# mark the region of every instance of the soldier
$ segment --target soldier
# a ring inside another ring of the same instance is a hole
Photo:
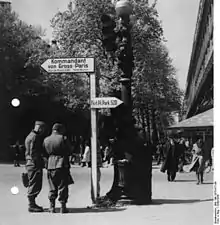
[[[56,123],[52,129],[52,134],[44,140],[44,146],[49,156],[48,163],[48,170],[47,174],[49,185],[49,195],[50,207],[49,211],[52,213],[55,213],[55,202],[58,195],[59,190],[59,196],[58,200],[60,201],[61,205],[60,213],[67,213],[68,211],[66,205],[68,198],[68,185],[71,184],[70,179],[72,179],[70,173],[70,168],[69,157],[71,150],[70,144],[67,139],[64,135],[65,133],[65,129],[63,125]]]
[[[26,138],[25,143],[25,147],[26,149],[25,154],[26,164],[26,168],[28,175],[29,181],[28,190],[28,194],[27,194],[29,202],[29,206],[28,211],[31,212],[43,212],[43,208],[39,206],[35,203],[35,199],[38,195],[40,192],[42,188],[42,181],[44,164],[43,153],[43,135],[45,132],[45,123],[40,121],[36,121],[35,123],[35,127],[34,128]]]

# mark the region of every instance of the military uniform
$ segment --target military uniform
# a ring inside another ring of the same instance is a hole
[[[53,131],[51,135],[44,140],[44,146],[49,156],[48,161],[48,165],[47,167],[48,171],[47,175],[49,184],[49,199],[51,204],[50,209],[51,212],[55,212],[55,201],[58,196],[59,191],[59,196],[58,200],[60,201],[61,205],[61,213],[67,212],[66,205],[68,198],[68,189],[70,173],[70,169],[69,156],[71,151],[70,144],[63,134],[58,131],[63,128],[61,124],[55,124],[53,127]]]
[[[44,165],[43,154],[43,139],[39,132],[32,130],[28,136],[26,137],[25,144],[26,151],[25,152],[26,164],[26,168],[28,175],[29,183],[28,188],[28,192],[27,194],[29,202],[29,212],[39,212],[43,211],[43,208],[39,206],[35,203],[35,199],[41,191],[42,187],[43,169]],[[42,126],[45,124],[42,122],[37,121],[34,125],[38,125]]]

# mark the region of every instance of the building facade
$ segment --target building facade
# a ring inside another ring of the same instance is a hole
[[[214,9],[213,0],[200,0],[200,2],[194,38],[191,56],[188,73],[186,87],[184,106],[185,112],[184,118],[189,118],[193,116],[203,112],[213,107],[213,29]]]

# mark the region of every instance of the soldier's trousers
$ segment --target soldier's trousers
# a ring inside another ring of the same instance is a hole
[[[42,188],[42,184],[43,172],[42,168],[40,168],[26,167],[26,168],[28,175],[29,182],[28,189],[28,193],[27,195],[29,199],[35,199],[38,195],[40,192]]]
[[[58,192],[59,192],[59,196],[58,200],[62,203],[66,203],[68,199],[68,177],[69,169],[63,168],[59,168],[61,169],[56,169],[48,170],[47,177],[48,177],[49,187],[49,195],[48,197],[50,201],[55,201],[58,196]]]

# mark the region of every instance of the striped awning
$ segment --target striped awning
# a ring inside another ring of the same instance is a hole
[[[199,114],[187,119],[180,122],[176,124],[169,127],[167,128],[169,129],[173,129],[190,128],[200,128],[213,127],[214,123],[214,113],[213,108],[211,109]]]

